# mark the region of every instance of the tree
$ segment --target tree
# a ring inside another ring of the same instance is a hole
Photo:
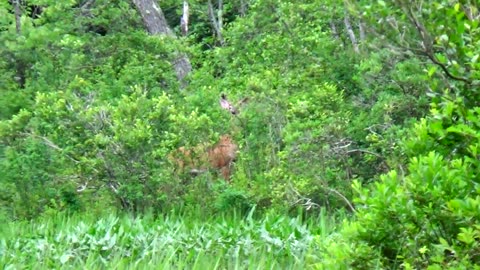
[[[212,3],[211,0],[208,0],[207,4],[208,6],[208,12],[212,27],[218,40],[221,46],[222,45],[223,46],[225,42],[222,32],[223,22],[223,17],[222,19],[223,13],[223,1],[221,0],[218,1],[218,10],[217,15],[219,16],[215,16],[214,8]]]
[[[141,15],[148,32],[152,35],[164,35],[174,37],[174,35],[167,22],[163,13],[163,12],[155,0],[132,0]],[[182,87],[186,86],[185,78],[192,69],[190,61],[186,54],[178,52],[176,52],[176,56],[173,63],[177,78],[180,83]]]
[[[351,24],[350,19],[349,13],[347,8],[345,8],[344,11],[344,23],[346,31],[352,44],[353,49],[355,53],[358,53],[359,51],[358,42],[354,32]]]
[[[17,36],[21,36],[21,27],[22,29],[21,22],[21,18],[22,14],[20,4],[20,0],[14,0],[13,2],[15,18],[16,32]],[[25,84],[25,67],[22,61],[23,60],[17,60],[16,67],[16,78],[14,78],[18,81],[20,88],[24,88]]]
[[[452,93],[462,95],[474,104],[480,95],[476,89],[479,85],[477,72],[478,68],[478,55],[474,53],[474,48],[478,46],[478,28],[479,8],[475,1],[417,1],[392,0],[388,1],[379,1],[380,5],[372,5],[367,1],[358,8],[358,14],[365,14],[369,21],[368,30],[379,42],[374,41],[370,43],[371,48],[386,48],[405,57],[410,57],[414,55],[422,59],[428,59],[433,66],[428,67],[430,75],[440,76],[443,83],[436,88],[442,89],[444,84]],[[437,68],[442,72],[436,72]]]

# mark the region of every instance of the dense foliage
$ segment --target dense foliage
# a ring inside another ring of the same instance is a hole
[[[173,35],[148,35],[135,0],[76,1],[30,0],[0,2],[0,221],[15,223],[41,218],[38,224],[59,213],[70,215],[73,224],[87,211],[93,218],[109,212],[163,215],[173,212],[225,215],[235,210],[240,221],[250,211],[272,217],[300,215],[307,220],[324,209],[329,216],[349,212],[349,216],[330,235],[311,229],[308,259],[292,263],[291,258],[301,256],[292,250],[301,231],[283,232],[290,243],[281,250],[285,259],[267,265],[307,266],[323,269],[472,269],[480,264],[480,13],[477,1],[188,1],[191,13],[188,34],[178,21],[183,12],[181,1],[161,1],[160,6]],[[231,181],[224,181],[214,168],[194,176],[178,167],[185,162],[171,157],[179,147],[210,149],[222,134],[229,134],[239,144]],[[103,222],[115,224],[115,238],[140,228],[119,226],[119,219],[111,216],[88,225],[69,225],[49,232],[58,238],[1,243],[0,255],[21,252],[39,245],[60,245],[65,233],[76,239],[85,232],[66,233],[68,226],[79,226],[88,231]],[[78,265],[93,265],[106,258],[130,252],[137,260],[158,252],[157,233],[135,234],[156,250],[137,250],[126,240],[112,253],[110,244],[100,258],[82,255]],[[215,253],[245,251],[245,245],[207,252],[201,248],[200,253],[184,254],[184,246],[164,253],[160,265],[173,263],[201,267],[194,262],[205,251],[215,263],[206,262],[208,266],[237,265],[234,261],[215,261]],[[256,223],[250,220],[235,229],[262,255],[273,247],[265,247],[249,233]],[[194,69],[180,82],[174,68],[180,57],[188,58]],[[219,106],[219,99],[223,93],[234,103],[237,110],[233,115]],[[70,253],[59,248],[49,262],[53,266],[70,259]],[[219,245],[218,235],[189,235],[189,239],[205,237],[206,244]],[[4,265],[25,263],[6,257]]]

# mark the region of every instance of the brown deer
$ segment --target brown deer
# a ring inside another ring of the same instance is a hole
[[[219,170],[226,181],[230,181],[232,167],[237,155],[238,147],[230,135],[221,135],[218,142],[212,146],[201,144],[189,149],[181,147],[174,152],[168,158],[176,165],[177,169],[183,172],[188,172],[193,175],[197,175],[206,171],[209,169]],[[220,104],[222,108],[230,112],[232,115],[237,116],[239,112],[237,108],[230,103],[226,98],[225,94],[221,94]],[[245,103],[247,100],[246,98],[241,100],[239,104]]]
[[[189,173],[195,176],[207,171],[209,169],[220,170],[221,173],[224,179],[228,181],[230,180],[232,166],[237,154],[238,147],[229,135],[222,135],[217,143],[210,147],[205,144],[201,144],[188,150],[184,147],[181,147],[176,151],[170,155],[170,159],[174,162],[178,170]]]

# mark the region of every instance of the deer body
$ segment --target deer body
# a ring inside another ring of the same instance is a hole
[[[213,168],[220,169],[224,179],[228,181],[230,178],[232,164],[235,160],[238,149],[238,146],[233,142],[232,138],[228,135],[224,135],[220,137],[220,141],[212,148],[208,150],[208,159],[210,164]]]
[[[203,144],[188,150],[184,147],[181,147],[170,157],[181,171],[188,171],[193,175],[197,175],[211,169],[220,170],[222,175],[225,180],[229,181],[231,173],[232,166],[237,154],[238,147],[229,135],[222,135],[217,143],[211,147],[207,147]]]

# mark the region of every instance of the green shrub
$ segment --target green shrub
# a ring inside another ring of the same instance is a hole
[[[330,243],[327,260],[335,261],[338,256],[348,257],[344,262],[346,268],[358,265],[370,265],[378,263],[381,267],[414,269],[423,268],[442,269],[446,267],[472,269],[480,264],[479,247],[477,243],[480,238],[480,204],[478,170],[480,164],[477,150],[480,145],[480,125],[479,108],[474,108],[466,111],[467,118],[458,118],[452,122],[451,114],[457,107],[452,104],[446,106],[431,118],[421,121],[411,133],[418,135],[407,142],[408,150],[419,155],[411,158],[407,172],[393,171],[380,177],[380,181],[372,184],[371,187],[364,187],[357,181],[353,186],[357,193],[355,202],[357,210],[355,221],[344,226],[341,243],[349,248],[340,252],[337,243]],[[429,149],[437,149],[441,153],[433,152],[421,154]],[[358,248],[369,252],[357,252]],[[441,126],[448,121],[449,127]]]
[[[248,213],[253,207],[251,200],[248,196],[244,191],[233,188],[228,188],[221,193],[220,193],[216,200],[215,205],[215,209],[221,213],[231,213],[235,211],[243,215]]]

